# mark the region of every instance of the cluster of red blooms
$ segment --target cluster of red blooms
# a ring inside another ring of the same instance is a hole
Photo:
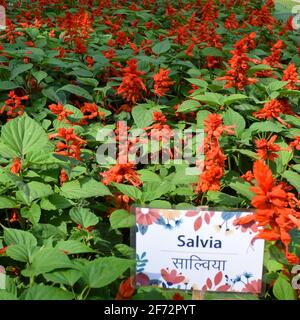
[[[235,13],[231,13],[227,18],[224,23],[224,27],[229,30],[235,30],[239,28],[239,24],[236,18],[236,17]]]
[[[199,182],[196,189],[197,192],[207,192],[208,190],[217,191],[220,189],[220,180],[224,174],[224,169],[226,157],[221,147],[219,142],[220,138],[223,133],[232,134],[234,133],[231,126],[224,126],[222,123],[222,119],[221,115],[217,114],[210,114],[207,118],[204,123],[204,130],[205,134],[204,145],[204,152],[205,156],[203,172],[201,173]]]
[[[282,67],[280,61],[284,45],[282,40],[277,40],[272,46],[270,55],[262,59],[263,60],[257,59],[251,59],[251,63],[252,62],[256,64],[263,64],[269,66],[273,68],[277,68],[281,69]],[[273,70],[264,70],[260,71],[256,71],[255,76],[260,77],[270,77],[277,78],[277,76],[273,74]]]
[[[173,131],[170,126],[166,124],[167,120],[165,116],[161,112],[157,111],[153,112],[153,119],[155,123],[143,129],[149,131],[148,136],[155,140],[164,142],[165,141],[169,141],[172,136],[174,135]]]
[[[154,92],[157,96],[161,97],[165,95],[170,89],[170,87],[173,83],[174,82],[169,79],[170,70],[165,70],[161,68],[160,69],[158,73],[157,73],[153,76],[154,82]]]
[[[62,106],[59,102],[58,104],[53,104],[49,105],[49,108],[53,114],[57,115],[57,120],[60,121],[65,120],[66,123],[70,123],[69,119],[68,121],[68,116],[72,115],[73,113],[74,112],[64,109],[63,104]]]
[[[146,87],[143,81],[143,80],[139,77],[145,73],[138,70],[137,69],[137,60],[135,59],[134,59],[127,61],[128,67],[123,68],[122,73],[123,73],[123,77],[122,82],[118,88],[116,92],[129,102],[133,103],[134,104],[143,97],[143,92],[147,91]]]
[[[8,118],[8,120],[12,119],[18,116],[23,114],[25,106],[22,103],[23,100],[27,100],[30,98],[26,95],[27,96],[17,96],[14,91],[10,91],[8,95],[10,97],[4,103],[4,104],[0,110],[0,114],[6,112],[6,114]]]
[[[246,54],[249,49],[254,49],[255,45],[254,40],[256,36],[256,32],[253,32],[249,35],[247,35],[235,44],[235,50],[231,50],[232,57],[229,61],[229,66],[230,64],[231,69],[227,71],[224,77],[217,78],[217,80],[226,80],[227,82],[224,88],[229,88],[233,87],[239,90],[243,90],[245,86],[255,83],[257,79],[247,77],[247,72],[249,68],[248,63],[250,60]]]
[[[49,139],[58,138],[60,138],[64,140],[64,142],[59,142],[56,146],[56,153],[62,155],[77,159],[77,160],[81,160],[80,153],[81,152],[80,148],[86,144],[86,141],[82,139],[75,134],[74,133],[74,129],[72,128],[67,129],[65,128],[59,128],[57,133],[51,134],[49,135]]]
[[[299,90],[300,88],[300,86],[296,84],[300,84],[300,80],[298,78],[298,74],[296,66],[293,64],[289,64],[287,68],[283,71],[283,74],[282,81],[288,81],[288,83],[286,86],[287,89],[294,90]]]
[[[270,56],[267,57],[262,60],[262,63],[270,66],[276,68],[282,68],[281,63],[280,65],[280,60],[284,46],[283,41],[281,40],[276,41],[271,48],[271,52]]]
[[[5,35],[4,37],[8,40],[10,44],[14,44],[15,43],[15,39],[23,35],[23,33],[19,31],[16,31],[16,27],[12,21],[8,18],[6,18],[6,22]]]
[[[64,36],[64,41],[73,43],[75,46],[75,50],[74,48],[75,53],[84,54],[87,50],[85,43],[85,40],[88,39],[93,31],[91,27],[91,19],[89,16],[88,12],[82,9],[78,12],[72,15],[68,10],[66,13],[64,18],[58,18],[59,25],[61,30],[65,30],[66,32]]]
[[[49,108],[53,114],[57,115],[57,120],[59,121],[63,121],[64,119],[65,123],[67,123],[73,125],[84,125],[88,124],[88,120],[95,119],[95,118],[105,116],[105,114],[104,113],[99,111],[96,104],[95,103],[91,103],[85,102],[83,106],[80,107],[80,110],[83,115],[82,119],[78,122],[71,123],[67,116],[69,116],[75,113],[71,111],[64,108],[60,103],[56,104],[53,104],[49,105]]]
[[[269,10],[269,6],[266,4],[259,9],[257,10],[252,10],[249,18],[247,22],[253,26],[260,27],[266,27],[269,31],[273,31],[272,30],[273,25],[278,24],[278,22],[271,14]]]
[[[108,185],[113,182],[122,183],[128,182],[129,183],[134,186],[139,186],[143,183],[142,182],[139,177],[139,176],[134,169],[135,165],[131,163],[126,163],[128,164],[117,164],[107,171],[100,174],[105,178],[101,181],[106,185]]]
[[[257,139],[255,142],[255,143],[257,150],[257,155],[263,160],[270,160],[272,161],[279,156],[279,155],[275,153],[281,150],[280,146],[274,143],[276,141],[277,137],[277,135],[273,135],[269,140],[269,141],[265,139]]]
[[[253,222],[257,223],[259,227],[262,227],[256,237],[271,241],[281,240],[284,245],[285,245],[287,257],[290,263],[295,263],[297,257],[288,252],[288,247],[291,241],[290,233],[288,232],[297,227],[300,231],[300,202],[293,193],[288,192],[289,188],[285,183],[277,183],[273,177],[272,172],[264,162],[260,161],[255,161],[253,168],[253,175],[256,181],[256,185],[250,188],[255,194],[252,200],[252,205],[256,208],[256,212],[248,216],[237,219],[234,223],[241,225],[245,225]]]
[[[256,118],[261,119],[269,119],[273,118],[277,120],[279,122],[287,127],[290,127],[290,125],[280,118],[280,114],[287,114],[297,116],[292,110],[287,98],[281,98],[277,99],[273,99],[264,104],[264,106],[262,109],[255,112],[253,114]]]
[[[95,103],[91,103],[85,102],[83,106],[79,108],[81,109],[80,110],[83,115],[83,117],[78,124],[80,125],[84,125],[88,124],[88,120],[91,120],[96,118],[105,116],[105,113],[98,110],[98,108],[96,104]]]

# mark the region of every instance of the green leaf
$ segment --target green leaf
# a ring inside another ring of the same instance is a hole
[[[230,126],[234,126],[234,129],[237,136],[240,136],[244,130],[246,126],[246,123],[244,119],[239,113],[235,111],[230,108],[228,108],[228,109],[223,116],[223,120],[224,124]]]
[[[58,288],[42,284],[37,284],[27,289],[22,293],[21,299],[24,300],[70,300],[74,299],[74,295],[71,292]]]
[[[247,156],[253,159],[258,159],[257,154],[254,152],[250,150],[246,149],[236,149],[235,151],[239,153]]]
[[[26,231],[10,228],[4,228],[4,240],[7,245],[22,244],[29,247],[36,247],[37,245],[37,241],[35,237],[28,231]]]
[[[40,166],[45,165],[59,164],[63,164],[64,162],[60,160],[55,157],[54,156],[52,152],[40,151],[41,150],[36,150],[33,152],[31,152],[27,154],[26,158],[27,162],[28,162],[33,165],[38,165]]]
[[[26,202],[30,204],[33,200],[43,198],[41,197],[46,197],[52,194],[53,192],[50,185],[35,181],[30,181],[26,186],[26,187],[25,191],[19,191],[19,195],[21,195]]]
[[[81,271],[77,270],[70,269],[66,270],[62,270],[54,271],[50,273],[43,274],[44,278],[48,281],[50,281],[54,283],[65,284],[63,285],[73,286],[80,278],[82,274]]]
[[[93,88],[97,87],[98,83],[99,83],[98,80],[97,80],[93,78],[77,77],[77,82],[81,83],[88,86],[95,87]]]
[[[22,275],[26,277],[38,276],[38,275],[43,273],[50,272],[56,269],[69,268],[73,268],[73,265],[67,256],[58,249],[49,247],[43,247],[34,253],[31,265],[30,265],[25,269],[22,270]]]
[[[221,192],[215,191],[209,191],[208,190],[207,195],[208,200],[214,202],[214,203],[223,205],[228,207],[231,206],[235,206],[239,204],[244,200],[242,199],[237,197],[231,196],[227,194]]]
[[[0,289],[0,300],[18,300],[17,297],[13,294],[9,292],[8,292],[5,290]]]
[[[131,198],[135,200],[140,200],[142,196],[142,192],[136,187],[129,185],[122,184],[118,183],[112,183],[113,187],[114,186],[122,193],[129,196]]]
[[[206,88],[208,85],[209,84],[205,81],[200,79],[195,78],[189,79],[191,78],[186,78],[187,81],[197,86],[198,87],[202,88]]]
[[[204,122],[211,113],[212,112],[210,112],[206,110],[201,110],[197,112],[197,127],[201,129],[205,128],[204,127]]]
[[[288,145],[284,142],[274,142],[281,147],[281,151],[276,152],[277,156],[278,154],[278,158],[275,158],[274,161],[276,165],[276,171],[281,174],[284,172],[289,162],[292,160],[293,156],[293,152],[290,150],[289,149]]]
[[[250,76],[259,71],[269,70],[273,70],[273,68],[267,65],[262,64],[254,66],[249,69],[247,74]]]
[[[172,209],[172,206],[170,202],[163,200],[154,200],[150,202],[148,206],[152,208],[171,209]],[[180,191],[178,194],[181,195]]]
[[[242,195],[251,200],[254,196],[254,193],[250,190],[251,186],[249,183],[240,178],[241,179],[235,179],[228,185],[238,193]]]
[[[50,238],[54,241],[58,241],[63,239],[66,237],[66,233],[58,227],[54,226],[55,225],[49,224],[40,223],[38,224],[33,226],[31,230],[35,237],[40,240],[40,241],[45,242]]]
[[[7,250],[6,253],[9,257],[17,261],[32,263],[32,258],[34,254],[34,253],[37,249],[37,247],[35,247],[23,244],[19,244],[15,245],[10,245]]]
[[[151,171],[146,169],[143,169],[136,172],[139,174],[140,178],[143,182],[161,182],[161,178],[155,173]]]
[[[83,243],[77,240],[68,240],[66,241],[60,241],[56,244],[55,248],[56,248],[62,251],[67,254],[73,254],[88,253],[93,252],[95,251]]]
[[[49,75],[44,71],[33,71],[32,74],[36,79],[38,84]]]
[[[42,149],[49,143],[47,135],[41,126],[34,120],[25,115],[16,118],[12,120],[7,123],[2,127],[1,138],[1,143],[8,147],[12,156],[14,156],[22,158],[27,153]]]
[[[36,224],[39,222],[41,214],[41,209],[39,205],[35,204],[34,204],[29,208],[22,208],[20,212],[20,213],[23,218],[27,218],[32,224]]]
[[[48,198],[43,198],[40,203],[41,208],[45,210],[50,210],[65,209],[73,205],[75,203],[71,201],[60,195],[55,193],[55,194],[50,195]]]
[[[273,93],[271,92],[277,91],[281,89],[286,85],[289,83],[286,81],[280,81],[276,80],[272,82],[267,86],[267,88],[268,92]]]
[[[86,177],[84,178],[64,183],[61,189],[61,195],[69,199],[79,199],[86,198],[103,196],[107,195],[111,195],[111,193],[107,187],[103,184],[93,179],[93,178]]]
[[[266,263],[265,265],[269,273],[270,272],[274,272],[281,271],[283,267],[283,264],[282,264],[275,260],[271,259],[269,259]]]
[[[289,170],[286,170],[282,175],[288,182],[296,188],[299,193],[300,191],[300,177],[299,173],[294,172]]]
[[[87,284],[91,288],[100,288],[105,286],[111,283],[121,276],[127,269],[133,267],[135,261],[131,260],[114,257],[105,257],[103,258],[99,258],[92,261],[86,264],[83,268],[83,278]]]
[[[129,228],[135,225],[135,216],[131,214],[127,211],[123,209],[113,211],[110,217],[110,221],[112,229],[125,228]]]
[[[205,56],[222,57],[223,55],[222,51],[214,47],[207,47],[205,48],[200,50],[201,54]]]
[[[29,70],[33,67],[33,64],[29,63],[27,64],[20,64],[16,66],[12,69],[11,74],[10,80],[13,80],[14,79],[19,75]]]
[[[224,103],[225,105],[229,105],[238,101],[246,99],[249,99],[249,97],[245,95],[241,94],[234,94],[232,95],[231,95],[227,97],[225,97]]]
[[[174,189],[174,184],[167,181],[165,181],[161,183],[149,183],[145,185],[144,186],[143,195],[142,199],[144,200],[142,201],[151,201],[159,198],[163,195],[165,195],[169,192],[170,192],[173,187]]]
[[[256,122],[251,125],[249,129],[252,132],[269,132],[278,133],[284,131],[286,128],[279,124],[271,121],[264,121],[262,122]]]
[[[223,96],[223,95],[216,93],[208,92],[204,93],[206,94],[193,96],[193,99],[198,100],[202,102],[206,103],[213,106],[219,106],[223,105],[225,100]]]
[[[82,87],[70,84],[66,85],[57,90],[56,92],[62,91],[66,91],[73,94],[84,98],[90,101],[93,101],[93,97],[89,94],[89,92],[82,88]]]
[[[178,112],[183,112],[181,113],[190,112],[197,110],[201,105],[200,103],[194,100],[186,100],[188,101],[184,101],[179,107],[177,111]]]
[[[80,225],[86,229],[87,228],[95,225],[99,222],[99,218],[87,208],[75,207],[73,207],[70,211],[69,213],[72,220],[76,223]]]
[[[13,208],[17,208],[18,206],[18,204],[13,200],[9,198],[4,196],[0,196],[0,209]]]
[[[295,293],[290,283],[285,277],[281,276],[279,276],[275,282],[273,289],[273,292],[275,296],[278,300],[295,300]]]
[[[295,165],[292,167],[294,171],[295,170],[299,172],[300,172],[300,164],[296,164],[298,165]]]
[[[167,39],[154,45],[152,48],[153,53],[157,54],[158,55],[159,55],[166,52],[170,50],[171,46],[170,41]]]
[[[132,116],[134,120],[134,121],[138,128],[144,128],[151,125],[153,122],[153,111],[149,110],[144,107],[140,106],[134,106],[132,110]]]
[[[11,81],[0,81],[0,91],[4,91],[13,90],[21,86]]]

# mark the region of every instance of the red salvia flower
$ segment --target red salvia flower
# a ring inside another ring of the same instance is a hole
[[[130,163],[126,163],[128,164],[117,164],[107,171],[102,173],[101,174],[104,178],[102,182],[106,185],[108,185],[113,182],[122,183],[127,182],[133,185],[134,186],[140,186],[142,183],[139,176],[136,172],[134,168],[134,164]]]
[[[227,18],[224,23],[224,27],[229,30],[235,30],[239,28],[239,24],[237,20],[236,21],[236,17],[235,13],[231,13],[233,14],[230,14]]]
[[[227,71],[225,76],[217,78],[216,80],[226,80],[226,84],[223,88],[229,88],[233,87],[239,90],[243,90],[245,86],[255,83],[257,79],[247,77],[247,72],[249,68],[248,62],[251,61],[246,54],[249,49],[253,49],[255,47],[254,38],[256,37],[256,33],[254,32],[249,35],[247,35],[235,44],[235,50],[231,50],[232,57],[229,61],[229,66],[230,64],[231,69]]]
[[[85,102],[83,106],[80,109],[83,115],[83,117],[79,122],[78,124],[80,125],[84,125],[88,124],[88,120],[94,119],[98,117],[102,117],[105,116],[105,113],[99,111],[97,106],[95,103],[91,103]]]
[[[60,183],[61,187],[65,182],[67,182],[69,178],[65,170],[63,168],[60,172],[59,181],[60,179]]]
[[[269,141],[268,141],[265,139],[257,139],[255,142],[255,143],[257,150],[257,155],[263,160],[270,160],[272,161],[279,156],[279,155],[275,153],[281,150],[280,146],[274,143],[277,138],[277,135],[275,135],[271,137]]]
[[[288,81],[288,83],[285,88],[293,90],[296,90],[300,89],[300,87],[296,84],[300,84],[300,80],[298,78],[298,74],[296,66],[293,64],[289,64],[287,68],[283,71],[283,74],[282,81]]]
[[[0,255],[5,254],[8,248],[8,246],[1,248],[0,251]]]
[[[243,176],[242,174],[241,178],[250,183],[252,183],[253,179],[254,181],[254,176],[251,170],[247,171]]]
[[[264,106],[262,109],[255,112],[253,114],[256,118],[261,119],[269,119],[273,118],[289,128],[291,126],[287,123],[282,119],[280,117],[281,114],[287,114],[297,116],[292,110],[291,106],[289,104],[287,99],[283,98],[281,99],[273,99],[264,104]]]
[[[226,157],[223,152],[218,141],[223,133],[231,134],[235,133],[232,130],[232,126],[224,126],[222,123],[222,119],[221,115],[217,114],[210,114],[204,122],[204,130],[205,134],[204,145],[204,152],[205,156],[203,172],[201,173],[199,182],[196,189],[197,192],[207,192],[208,190],[217,191],[220,189],[220,180],[224,174],[224,169]]]
[[[165,70],[161,68],[160,67],[160,71],[153,76],[154,82],[154,92],[157,96],[161,97],[165,95],[170,89],[170,86],[175,82],[171,81],[170,82],[169,73],[170,75],[170,70]]]
[[[80,148],[86,144],[86,141],[74,134],[74,130],[72,128],[68,129],[64,128],[59,128],[57,133],[49,135],[49,139],[56,138],[61,138],[65,141],[57,143],[56,148],[56,153],[62,155],[74,158],[78,160],[81,160],[81,156],[80,154],[81,150]]]
[[[10,168],[10,172],[14,174],[16,174],[20,172],[22,165],[22,164],[20,160],[21,159],[15,158],[11,167]]]
[[[284,44],[282,40],[278,40],[272,47],[270,56],[263,59],[262,62],[262,63],[270,66],[276,68],[282,68],[281,63],[280,65],[280,60],[282,53],[282,49],[283,51]]]
[[[158,122],[162,124],[165,124],[167,120],[166,119],[165,115],[164,115],[160,112],[157,111],[153,112],[153,120],[156,122]]]
[[[290,193],[285,190],[284,185],[276,182],[272,175],[272,172],[264,162],[260,161],[255,161],[253,168],[253,172],[256,182],[256,186],[250,188],[255,194],[251,203],[256,209],[255,213],[252,214],[245,217],[239,218],[235,221],[235,224],[247,224],[253,221],[257,223],[258,227],[260,227],[258,235],[254,238],[260,238],[271,241],[281,240],[286,248],[286,254],[288,254],[288,247],[291,240],[289,233],[294,227],[300,229],[300,202],[296,198],[294,194]]]
[[[16,209],[12,209],[12,213],[11,217],[9,221],[11,223],[17,222],[18,220],[18,214]]]
[[[140,77],[140,76],[144,74],[144,73],[138,70],[137,69],[137,59],[133,59],[128,61],[128,67],[124,68],[123,67],[122,73],[123,71],[123,79],[121,84],[117,90],[117,93],[120,95],[129,102],[133,103],[134,104],[143,97],[143,91],[146,92],[147,90],[143,81]]]
[[[94,57],[88,56],[87,55],[86,60],[87,64],[89,68],[93,67],[93,66],[95,62],[93,58]]]
[[[27,100],[30,98],[26,95],[27,96],[17,96],[14,91],[10,91],[8,95],[10,97],[4,102],[4,106],[0,109],[0,114],[4,113],[5,111],[8,118],[9,120],[23,114],[24,112],[25,107],[22,103],[23,100]]]
[[[126,300],[130,299],[133,295],[135,291],[135,277],[130,277],[127,279],[122,281],[119,287],[118,292],[116,296],[115,300]]]
[[[300,136],[297,136],[299,137],[295,137],[297,138],[289,144],[289,147],[297,150],[300,151]]]
[[[49,108],[53,114],[57,115],[57,119],[58,121],[67,120],[64,122],[69,123],[71,122],[68,120],[68,116],[72,115],[73,113],[74,112],[64,109],[64,107],[59,103],[57,104],[53,104],[49,105]]]

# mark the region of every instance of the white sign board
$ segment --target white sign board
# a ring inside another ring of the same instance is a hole
[[[136,207],[136,233],[137,283],[143,285],[158,285],[165,288],[180,289],[187,290],[192,288],[200,290],[214,291],[260,293],[261,291],[263,263],[264,241],[260,239],[253,241],[257,231],[256,225],[238,226],[233,223],[237,218],[250,214],[250,212],[231,212],[190,210],[153,209]]]

